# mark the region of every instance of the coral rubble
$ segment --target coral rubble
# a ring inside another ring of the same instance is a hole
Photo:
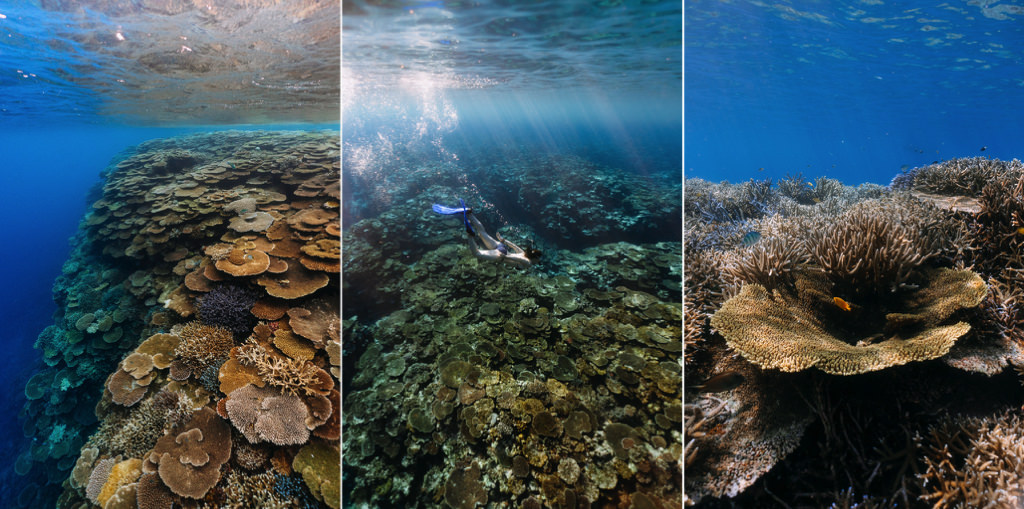
[[[338,394],[329,346],[340,342],[339,286],[339,150],[336,132],[250,132],[228,131],[146,141],[109,167],[54,290],[60,309],[56,323],[41,333],[37,342],[48,368],[33,376],[26,388],[25,431],[39,443],[18,458],[19,472],[56,489],[58,507],[236,507],[259,489],[275,493],[258,496],[270,507],[340,507],[339,494],[324,487],[322,467],[302,451],[318,451],[318,461],[339,462]],[[296,483],[293,467],[305,481]]]

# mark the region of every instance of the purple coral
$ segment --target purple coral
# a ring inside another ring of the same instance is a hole
[[[225,284],[216,287],[199,300],[198,310],[200,319],[206,324],[217,326],[227,329],[236,334],[245,334],[250,332],[255,322],[255,318],[250,311],[258,296],[257,292],[249,288],[241,286]]]

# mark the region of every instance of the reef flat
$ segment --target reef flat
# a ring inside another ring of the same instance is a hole
[[[136,507],[280,508],[339,507],[340,394],[337,388],[340,361],[340,317],[337,298],[340,291],[340,154],[336,132],[227,131],[148,141],[123,153],[103,173],[103,182],[92,192],[91,207],[72,242],[72,253],[53,289],[58,308],[55,320],[36,340],[46,366],[29,379],[22,417],[26,436],[33,437],[33,445],[16,459],[16,470],[28,481],[18,500],[22,507],[109,508]]]
[[[685,182],[684,358],[688,388],[684,397],[685,503],[702,507],[1019,507],[1024,500],[1024,427],[1022,420],[1024,361],[1024,258],[1024,166],[1019,162],[967,157],[915,168],[895,177],[889,186],[866,184],[853,188],[829,177],[809,181],[800,176],[732,184],[690,179]]]
[[[466,164],[474,169],[463,175],[427,162],[374,181],[372,175],[346,182],[347,204],[365,217],[345,225],[343,237],[344,422],[343,489],[345,503],[357,507],[539,507],[677,506],[682,490],[681,311],[680,190],[575,157],[503,153],[493,164]],[[467,248],[462,221],[433,214],[430,203],[456,203],[463,196],[485,225],[501,226],[505,238],[518,242],[534,240],[545,251],[539,263],[525,270],[475,259]],[[368,191],[388,188],[386,198]]]

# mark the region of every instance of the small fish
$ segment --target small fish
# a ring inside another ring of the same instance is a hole
[[[737,387],[745,381],[744,377],[740,374],[734,371],[730,371],[713,376],[702,383],[693,388],[700,392],[715,393],[728,391]]]
[[[982,151],[982,152],[987,150],[987,146],[982,146],[984,147],[981,147],[980,151]]]
[[[908,164],[904,164],[899,168],[904,171],[908,169],[909,167],[909,165]]]
[[[812,201],[817,204],[817,203],[821,203],[822,201],[821,199],[816,197],[812,197]]]
[[[753,245],[759,241],[761,237],[760,233],[756,231],[750,231],[744,235],[741,241],[744,247],[749,247]]]
[[[757,170],[760,171],[764,171],[764,169],[765,168],[761,167]]]
[[[811,182],[807,182],[807,185],[812,188],[814,187],[814,184]]]
[[[1019,234],[1024,235],[1024,227],[1020,227],[1016,229],[1016,233]]]
[[[848,312],[851,311],[851,306],[846,301],[839,297],[833,297],[833,301],[836,306],[843,310]]]

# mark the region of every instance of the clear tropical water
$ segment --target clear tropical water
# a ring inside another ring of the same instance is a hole
[[[681,491],[669,451],[683,448],[668,430],[679,406],[680,362],[678,333],[665,328],[680,316],[682,103],[681,6],[677,1],[463,2],[346,2],[343,17],[343,324],[345,333],[342,387],[344,410],[342,494],[346,507],[472,507],[482,503],[523,507],[599,505],[632,496],[636,503],[679,502]],[[480,260],[471,255],[463,215],[443,216],[431,211],[432,203],[456,208],[462,200],[489,234],[501,234],[507,242],[543,252],[526,269]],[[619,480],[610,451],[640,438],[652,442],[649,459],[662,477]],[[606,318],[626,330],[641,326],[666,342],[654,343],[626,332],[605,336],[580,324]],[[535,420],[520,410],[532,404]],[[602,377],[598,364],[617,374]]]
[[[801,172],[807,177],[829,176],[850,184],[869,182],[886,184],[906,165],[911,168],[954,157],[986,156],[1007,160],[1020,157],[1020,122],[1016,115],[1024,95],[1019,69],[1024,42],[1020,6],[1006,2],[952,2],[925,6],[876,1],[767,3],[686,1],[686,175],[716,181],[774,178]]]
[[[146,140],[225,129],[270,130],[338,129],[340,49],[338,2],[218,2],[199,8],[188,2],[18,2],[0,4],[0,150],[5,193],[3,231],[6,245],[0,306],[5,328],[0,378],[7,389],[0,399],[0,427],[7,437],[0,453],[14,459],[34,445],[23,433],[26,380],[43,367],[40,351],[32,348],[38,334],[54,320],[55,305],[52,289],[69,255],[72,239],[96,195],[101,173],[112,163],[122,159],[124,151]],[[0,469],[0,506],[52,507],[60,489],[18,496],[25,487],[46,485],[48,470],[40,464],[25,476],[15,475],[13,460]],[[103,387],[94,388],[97,399]]]

